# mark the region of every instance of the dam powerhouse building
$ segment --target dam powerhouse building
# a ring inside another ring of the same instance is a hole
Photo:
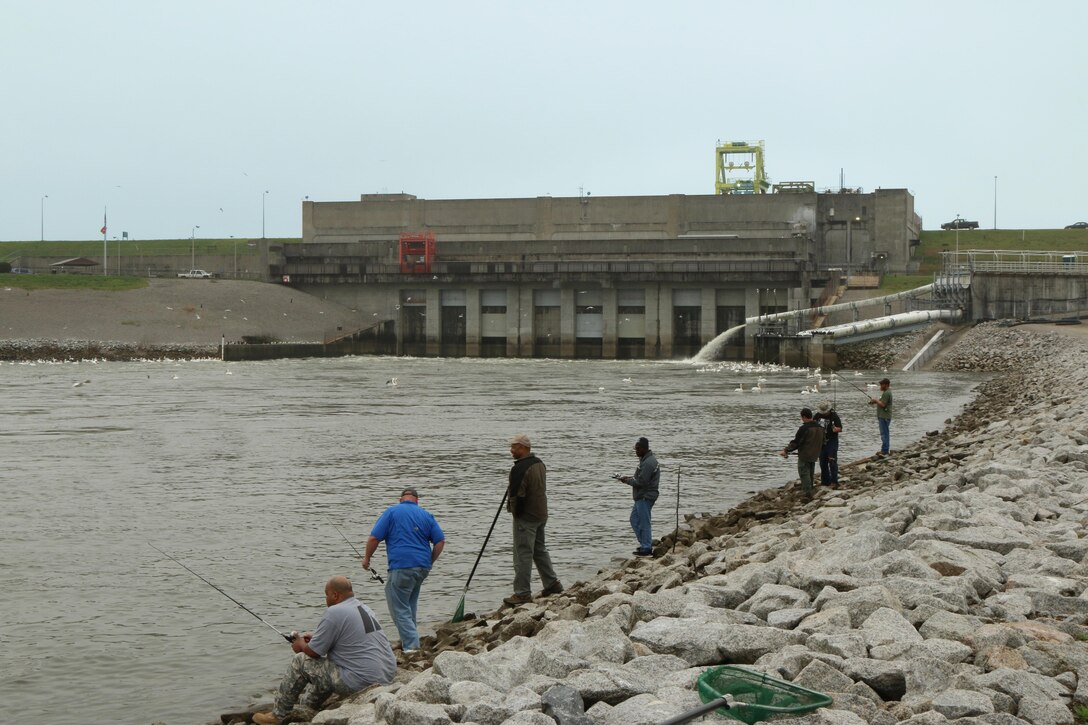
[[[782,193],[600,197],[428,200],[405,194],[365,194],[356,202],[303,202],[303,241],[271,252],[271,272],[289,285],[358,310],[362,328],[355,336],[380,342],[378,351],[404,355],[587,358],[678,358],[691,356],[720,333],[755,315],[800,309],[823,301],[844,275],[911,271],[921,226],[912,195],[904,189],[817,191],[806,188]],[[751,354],[754,336],[797,331],[749,329],[724,351],[727,358]]]

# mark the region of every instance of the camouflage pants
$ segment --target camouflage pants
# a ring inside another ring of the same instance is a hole
[[[343,685],[337,668],[328,658],[313,658],[301,652],[295,654],[288,669],[281,682],[275,700],[274,715],[282,720],[291,712],[303,691],[307,690],[301,701],[302,706],[317,710],[332,692],[342,696],[352,694],[353,690]]]

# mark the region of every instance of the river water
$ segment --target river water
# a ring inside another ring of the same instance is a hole
[[[216,361],[0,364],[0,452],[6,489],[0,515],[0,663],[9,717],[54,725],[92,722],[192,724],[266,696],[286,666],[290,650],[274,632],[150,546],[171,554],[283,631],[314,628],[324,608],[322,587],[331,574],[348,573],[395,639],[380,586],[369,582],[335,525],[361,549],[372,523],[406,485],[414,485],[447,534],[446,550],[425,585],[419,611],[422,624],[449,620],[501,498],[510,463],[507,439],[515,432],[528,432],[549,470],[549,549],[564,584],[587,577],[636,546],[628,524],[630,490],[609,475],[634,472],[633,442],[646,434],[663,467],[662,495],[653,514],[655,535],[672,530],[679,491],[679,512],[722,512],[753,492],[795,478],[795,464],[776,455],[798,426],[798,408],[834,396],[845,426],[840,457],[847,462],[879,448],[874,411],[848,382],[863,387],[884,375],[843,373],[842,382],[815,396],[800,393],[817,380],[796,369],[748,371],[734,365],[649,361],[468,360],[364,357],[226,364]],[[892,373],[897,406],[892,449],[937,428],[963,407],[981,377],[955,374]],[[466,611],[491,612],[511,590],[510,523],[504,513],[468,592]],[[765,377],[762,394],[734,392],[754,385]],[[374,565],[384,570],[384,547]]]

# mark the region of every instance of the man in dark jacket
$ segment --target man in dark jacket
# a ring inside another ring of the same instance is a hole
[[[839,443],[839,434],[843,429],[841,418],[835,410],[831,401],[825,399],[817,407],[817,412],[813,419],[825,429],[825,440],[819,459],[821,471],[821,483],[834,488],[838,487],[838,471],[837,458]]]
[[[546,487],[546,468],[542,461],[531,452],[531,442],[526,434],[518,434],[510,440],[510,450],[515,462],[509,475],[507,509],[513,516],[514,572],[513,595],[502,600],[510,606],[531,602],[531,572],[534,563],[544,586],[539,596],[548,596],[562,592],[563,588],[554,571],[545,540],[545,528],[548,517]]]
[[[779,454],[785,459],[791,451],[796,451],[798,456],[797,467],[803,495],[807,500],[813,497],[813,483],[815,464],[819,459],[824,440],[824,432],[822,427],[814,421],[812,411],[807,407],[800,410],[802,423],[795,436]]]
[[[652,543],[651,510],[659,494],[660,469],[657,459],[649,447],[648,438],[640,437],[634,446],[634,450],[640,461],[633,476],[623,476],[618,479],[631,486],[634,502],[630,518],[630,523],[640,546],[633,552],[636,556],[652,556]]]

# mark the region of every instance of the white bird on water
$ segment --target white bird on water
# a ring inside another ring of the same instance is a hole
[[[80,387],[86,384],[88,384],[92,381],[88,380],[80,381],[75,382],[72,387]]]
[[[398,386],[399,382],[397,377],[393,377],[388,380],[386,384],[394,387]]]
[[[632,383],[633,381],[633,379],[629,377],[627,377],[622,379],[622,381],[625,383]]]
[[[738,387],[734,389],[734,392],[741,392],[741,393],[745,392],[743,386],[742,382]]]

